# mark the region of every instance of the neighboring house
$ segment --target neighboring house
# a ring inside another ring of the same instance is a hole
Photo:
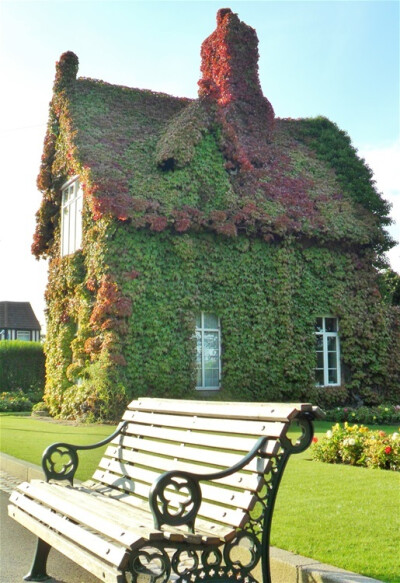
[[[12,340],[35,341],[40,341],[40,334],[41,328],[37,319],[29,302],[14,302],[2,301],[0,304],[0,340]]]
[[[143,394],[183,398],[210,397],[245,400],[288,400],[307,399],[327,405],[349,401],[372,402],[399,397],[399,366],[394,356],[400,348],[398,314],[382,302],[377,276],[384,252],[393,245],[384,227],[390,223],[388,205],[375,190],[371,170],[359,159],[346,134],[325,118],[300,120],[277,119],[259,84],[257,37],[254,30],[243,23],[228,8],[218,12],[216,30],[203,44],[199,100],[191,100],[77,77],[78,59],[71,51],[62,55],[58,63],[38,185],[43,194],[33,246],[34,255],[49,257],[46,398],[52,412],[65,416],[83,413],[111,417],[127,398]]]

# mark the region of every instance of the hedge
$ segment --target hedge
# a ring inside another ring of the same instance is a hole
[[[0,342],[0,391],[12,391],[18,389],[22,389],[25,393],[34,390],[43,389],[45,381],[45,358],[42,344],[37,342],[13,341],[4,340]]]

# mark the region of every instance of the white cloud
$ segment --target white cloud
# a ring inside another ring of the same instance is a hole
[[[392,204],[391,215],[394,223],[387,229],[397,244],[394,248],[389,251],[387,255],[391,265],[394,270],[400,273],[400,169],[400,141],[380,148],[374,147],[365,147],[359,149],[359,155],[363,157],[373,172],[377,188],[385,199]]]

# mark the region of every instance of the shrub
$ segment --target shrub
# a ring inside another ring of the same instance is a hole
[[[20,389],[25,393],[42,389],[45,382],[45,358],[42,344],[37,342],[10,341],[6,340],[0,342],[0,390],[12,390]]]
[[[391,435],[381,430],[373,431],[363,425],[356,425],[350,426],[346,421],[343,426],[336,424],[320,441],[315,437],[311,452],[314,460],[330,463],[341,463],[360,466],[400,471],[400,434],[396,432]]]
[[[4,392],[0,393],[0,412],[6,412],[29,411],[32,409],[33,404],[31,400],[27,397],[21,389],[17,389],[16,391],[10,392]]]
[[[342,404],[348,402],[349,396],[348,390],[343,386],[322,387],[316,386],[307,391],[303,398],[308,401],[312,402],[314,404],[319,406],[325,410]]]
[[[38,401],[32,408],[32,412],[33,414],[37,412],[44,412],[49,415],[49,409],[45,402],[43,401]]]

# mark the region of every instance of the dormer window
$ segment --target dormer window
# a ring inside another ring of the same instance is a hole
[[[61,234],[61,256],[65,256],[75,252],[81,248],[82,238],[82,203],[83,199],[82,192],[78,178],[74,177],[65,184],[62,189]]]

